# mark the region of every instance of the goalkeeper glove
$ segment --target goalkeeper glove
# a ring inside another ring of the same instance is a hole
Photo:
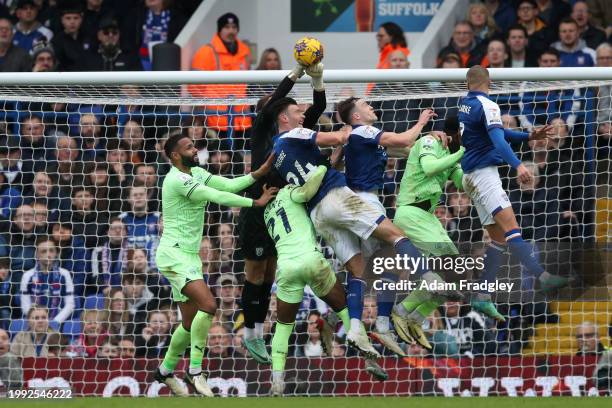
[[[295,82],[296,81],[304,75],[306,67],[301,64],[298,63],[288,75],[289,78]]]
[[[325,87],[323,80],[323,75],[324,65],[320,62],[310,66],[306,68],[306,72],[311,78],[311,83],[314,90],[319,91],[324,91]]]

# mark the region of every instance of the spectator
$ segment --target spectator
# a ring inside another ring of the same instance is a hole
[[[215,358],[226,358],[232,355],[233,352],[231,348],[232,341],[231,336],[225,326],[218,324],[213,324],[210,329],[208,335],[207,353],[206,357],[210,359]]]
[[[55,35],[52,42],[59,64],[58,70],[62,71],[86,71],[88,68],[88,54],[92,44],[91,39],[86,37],[81,28],[83,20],[82,9],[76,2],[75,5],[68,6],[62,9],[61,14],[61,22],[63,30]]]
[[[141,335],[136,337],[135,348],[136,346],[136,356],[150,358],[159,358],[166,354],[170,340],[170,333],[171,327],[168,316],[164,312],[158,311],[151,311],[148,315],[147,325],[142,330]]]
[[[594,66],[594,62],[596,58],[595,51],[587,47],[585,41],[579,38],[578,24],[571,18],[567,18],[562,20],[559,26],[559,37],[560,41],[553,43],[552,47],[559,51],[560,55],[560,67],[589,67]]]
[[[7,183],[14,186],[29,185],[32,181],[32,171],[31,162],[24,162],[21,158],[21,151],[18,138],[11,135],[0,140],[0,171],[4,176]]]
[[[212,240],[207,237],[203,237],[200,247],[199,255],[202,261],[202,269],[205,276],[211,276],[215,275],[219,272],[220,268],[220,262],[219,257],[218,244],[213,244]]]
[[[305,357],[322,357],[324,353],[321,340],[320,339],[320,333],[317,325],[321,317],[320,313],[317,311],[312,311],[308,317],[308,321],[307,332],[308,337],[306,342],[303,346],[302,351],[302,355]]]
[[[390,64],[389,55],[394,51],[401,51],[406,57],[410,54],[405,37],[404,33],[401,27],[395,23],[391,22],[387,22],[380,25],[379,29],[376,35],[377,43],[379,51],[379,61],[376,68],[379,69],[385,69],[390,68]]]
[[[121,34],[117,20],[111,17],[103,17],[97,29],[97,39],[99,43],[98,48],[90,54],[91,71],[142,71],[142,66],[141,61],[136,53],[122,50],[120,40]]]
[[[111,177],[116,176],[120,186],[124,187],[127,183],[128,180],[127,175],[132,173],[133,166],[128,159],[128,148],[126,144],[116,139],[112,139],[107,142],[106,149],[106,162],[109,164],[110,170],[109,174]]]
[[[104,18],[105,14],[111,12],[111,8],[113,7],[112,0],[104,2],[104,0],[86,0],[85,9],[83,15],[83,21],[81,26],[81,30],[86,38],[92,39],[92,45],[94,45],[94,39],[96,38],[96,34]]]
[[[13,24],[7,17],[0,17],[0,72],[30,72],[32,67],[32,62],[28,52],[21,48],[13,45]]]
[[[607,0],[588,0],[589,8],[592,22],[595,26],[605,30],[606,31],[606,35],[610,36],[612,33],[612,8]]]
[[[176,9],[168,6],[170,2],[163,0],[145,0],[145,9],[138,13],[138,19],[135,25],[138,29],[143,28],[139,31],[136,43],[140,45],[140,55],[142,67],[148,71],[152,70],[152,47],[158,43],[173,42],[178,35],[186,22],[185,17]]]
[[[16,286],[11,282],[10,263],[10,259],[6,257],[0,257],[0,329],[8,330],[13,312],[13,300],[16,293]]]
[[[33,170],[34,167],[34,162],[45,161],[47,154],[47,150],[50,146],[46,143],[45,136],[45,126],[40,116],[30,115],[21,120],[19,127],[19,136],[21,151],[21,159],[25,162],[30,162],[32,163],[25,166]]]
[[[261,56],[260,61],[256,69],[257,70],[281,70],[282,68],[280,55],[275,48],[268,48],[263,51]]]
[[[568,17],[571,13],[572,10],[570,5],[566,1],[562,0],[536,0],[539,12],[538,17],[548,26],[553,27],[557,27],[562,19]]]
[[[34,219],[35,227],[35,234],[48,234],[49,232],[48,215],[49,211],[45,203],[41,201],[42,202],[36,202],[32,204],[34,211],[35,215]]]
[[[59,217],[61,209],[68,209],[70,204],[67,200],[61,200],[60,197],[59,188],[56,187],[52,176],[43,171],[39,171],[34,174],[32,186],[24,187],[24,203],[30,205],[39,202],[44,203],[48,210],[48,221],[55,222]]]
[[[520,23],[515,25],[511,26],[507,33],[506,42],[510,51],[508,60],[509,66],[514,68],[533,67],[537,66],[537,57],[533,55],[532,50],[528,46],[528,36],[527,31]]]
[[[81,155],[80,159],[85,162],[94,161],[96,158],[100,144],[102,134],[102,130],[97,116],[91,113],[89,113],[80,115],[79,126],[79,130],[81,151]]]
[[[447,337],[453,337],[459,349],[459,354],[471,357],[477,355],[485,353],[485,345],[487,340],[486,331],[486,322],[482,315],[472,310],[467,313],[459,302],[447,302],[442,306],[441,314],[442,330],[446,331]],[[496,343],[491,342],[492,346]]]
[[[466,193],[462,192],[457,192],[449,195],[448,204],[453,220],[452,225],[453,229],[450,234],[451,239],[457,244],[469,242],[477,242],[481,240],[482,236],[482,228],[477,218],[472,215],[472,208],[470,200]]]
[[[82,162],[78,160],[79,152],[77,144],[75,139],[68,136],[60,136],[56,142],[56,147],[53,151],[49,161],[40,163],[40,167],[35,170],[45,171],[56,179],[60,187],[60,195],[66,197],[71,196],[71,188],[73,185],[78,186],[83,185],[84,175],[84,167]]]
[[[119,350],[119,358],[124,359],[130,359],[134,358],[136,354],[136,350],[134,342],[130,337],[125,337],[120,340],[118,344]]]
[[[98,351],[101,347],[109,338],[107,331],[108,311],[104,310],[99,310],[92,309],[83,311],[81,318],[82,333],[72,346],[70,351],[73,356],[93,358],[97,356]]]
[[[197,70],[248,70],[250,66],[252,57],[248,46],[237,38],[240,26],[238,17],[232,13],[226,13],[217,19],[217,33],[208,44],[204,45],[195,53],[192,63],[192,69]],[[240,115],[234,117],[230,127],[235,132],[243,132],[251,127],[251,119],[247,114],[249,110],[249,105],[236,105],[232,107],[221,105],[217,106],[206,106],[206,109],[218,113],[218,115],[207,115],[207,127],[227,134],[230,125],[228,116],[225,114],[231,112]],[[246,96],[247,85],[222,86],[216,85],[193,85],[188,88],[194,96],[213,97],[221,99],[226,98],[230,95],[237,97]]]
[[[134,164],[142,163],[144,160],[144,131],[141,125],[136,120],[130,120],[123,126],[121,137],[127,148],[129,156],[127,160]]]
[[[108,333],[115,340],[116,340],[128,334],[134,334],[128,332],[130,320],[130,316],[128,311],[126,299],[122,289],[119,287],[115,287],[110,289],[106,298],[105,299],[104,310],[109,311],[108,318],[109,316],[108,325]]]
[[[69,357],[68,349],[69,343],[68,338],[60,333],[55,332],[49,334],[47,342],[48,344],[48,358],[53,357]]]
[[[74,286],[71,272],[58,266],[57,258],[58,250],[53,240],[48,237],[39,237],[36,244],[36,266],[23,274],[20,286],[20,302],[23,315],[27,315],[32,305],[45,305],[54,325],[57,329],[66,319],[70,318],[75,307]]]
[[[103,245],[93,249],[91,253],[91,275],[88,281],[88,287],[94,289],[99,293],[107,293],[111,287],[121,287],[122,272],[127,266],[127,253],[128,249],[127,230],[122,220],[118,217],[114,217],[109,220],[108,237]]]
[[[148,208],[147,192],[145,186],[132,186],[129,190],[127,201],[130,207],[130,211],[121,213],[119,217],[127,227],[128,237],[128,242],[133,246],[141,248],[145,248],[149,242],[157,238],[159,234],[158,226],[160,214],[156,212],[150,212]]]
[[[9,256],[11,260],[11,269],[13,282],[20,282],[23,271],[28,270],[35,267],[36,240],[34,218],[34,208],[29,205],[23,204],[17,207],[13,213],[13,219],[8,231],[3,234],[0,247],[0,256]]]
[[[486,5],[482,3],[472,3],[469,7],[466,15],[466,19],[473,27],[475,38],[479,41],[487,42],[494,37],[499,35],[499,30]]]
[[[395,50],[390,53],[388,57],[389,61],[389,69],[407,69],[411,66],[408,61],[407,56],[402,50]]]
[[[589,21],[590,13],[587,1],[583,0],[579,0],[574,3],[571,15],[571,17],[577,24],[580,37],[586,44],[586,46],[592,49],[596,49],[601,44],[606,43],[606,33],[592,25]]]
[[[501,114],[502,125],[504,129],[507,129],[516,130],[519,128],[517,119],[513,116],[508,114],[503,114],[502,116]]]
[[[95,210],[100,213],[104,213],[108,216],[119,214],[122,207],[122,194],[118,176],[110,174],[109,165],[105,162],[90,162],[85,167],[85,172],[86,176],[83,184],[92,191],[95,201]]]
[[[517,22],[527,30],[529,48],[534,55],[538,55],[547,48],[548,48],[555,38],[554,34],[538,16],[538,6],[536,0],[521,0],[518,5],[517,14]]]
[[[235,330],[234,334],[232,337],[232,344],[233,358],[246,358],[248,353],[246,349],[243,344],[244,332],[245,331],[244,327],[240,327],[239,329]]]
[[[600,87],[599,88],[598,93],[597,116],[598,129],[597,131],[600,136],[603,136],[601,145],[606,146],[610,146],[610,139],[612,135],[611,123],[612,121],[612,85],[605,85]],[[596,51],[597,66],[602,67],[612,67],[612,45],[605,43],[599,46]]]
[[[68,223],[55,223],[52,227],[52,233],[51,237],[58,250],[58,266],[71,272],[73,280],[75,296],[83,296],[85,292],[85,288],[87,267],[87,252],[85,247],[85,243],[82,237],[72,236],[72,226]]]
[[[23,373],[20,359],[10,351],[10,340],[8,332],[4,329],[0,329],[0,381],[4,386],[6,390],[18,390],[23,388]]]
[[[27,314],[28,328],[16,334],[13,339],[10,350],[13,354],[21,358],[34,357],[48,357],[49,341],[50,334],[54,332],[49,328],[48,311],[46,307],[38,305],[32,305]]]
[[[86,248],[92,248],[100,245],[101,237],[105,236],[108,223],[108,214],[101,212],[97,212],[95,208],[95,200],[92,191],[86,187],[74,187],[72,190],[71,210],[63,213],[60,218],[61,222],[72,223],[72,232],[75,237],[80,237],[84,240]]]
[[[578,347],[577,356],[588,355],[601,355],[606,349],[600,341],[597,330],[597,326],[593,323],[589,321],[585,321],[576,327],[575,332]]]
[[[43,43],[39,43],[34,45],[32,58],[33,62],[32,72],[49,72],[56,71],[57,65],[57,61],[55,53],[51,44]]]
[[[155,167],[151,164],[139,163],[134,168],[134,185],[141,185],[145,187],[147,195],[148,209],[153,212],[158,212],[160,205],[160,200],[161,192],[158,186],[158,179]]]
[[[218,303],[217,313],[214,320],[217,323],[223,326],[229,332],[234,331],[238,326],[244,322],[244,317],[240,307],[237,302],[240,297],[241,289],[235,276],[231,273],[224,273],[218,277],[215,287],[215,292]]]
[[[477,42],[474,35],[474,31],[471,24],[465,20],[456,24],[453,33],[451,40],[448,46],[444,48],[439,52],[438,57],[439,61],[443,60],[446,55],[450,53],[455,53],[461,57],[461,61],[463,66],[468,68],[481,62],[486,52],[486,44]]]
[[[215,139],[214,142],[218,142],[217,134],[215,130],[205,128],[206,119],[201,115],[185,118],[182,124],[183,130],[193,140],[198,151],[199,166],[207,166],[210,154],[207,146]],[[250,86],[253,91],[261,89],[267,90],[267,85],[257,84],[250,84]],[[165,153],[161,152],[159,153],[165,158]],[[163,166],[160,171],[164,171]]]
[[[98,349],[96,356],[98,358],[104,358],[111,359],[119,357],[119,350],[118,346],[112,343],[112,342],[108,340],[102,344]]]
[[[170,298],[171,293],[169,284],[165,277],[161,276],[156,270],[152,270],[148,265],[148,257],[145,249],[141,248],[129,248],[127,252],[127,265],[124,274],[134,274],[146,277],[146,285],[153,293],[156,299],[162,300]]]
[[[122,284],[123,290],[128,306],[128,310],[130,314],[130,320],[137,325],[145,321],[147,310],[155,308],[157,302],[155,301],[153,293],[146,287],[146,277],[142,275],[128,274],[124,274],[122,277]],[[137,330],[136,332],[141,332]]]
[[[509,66],[508,55],[506,45],[502,40],[498,39],[493,39],[488,43],[487,50],[487,54],[483,62],[488,68],[503,68]]]
[[[52,40],[53,36],[53,32],[48,28],[43,26],[37,19],[39,10],[34,0],[19,0],[16,7],[15,14],[18,20],[15,26],[13,42],[14,45],[23,49],[27,52],[31,54],[36,43],[41,41],[48,42]]]
[[[0,220],[4,221],[9,219],[12,211],[22,203],[22,198],[19,190],[6,181],[7,176],[3,173],[0,173]]]
[[[516,12],[512,5],[508,2],[503,0],[485,0],[484,2],[488,10],[490,15],[492,15],[497,25],[502,32],[507,32],[510,27],[516,22]]]

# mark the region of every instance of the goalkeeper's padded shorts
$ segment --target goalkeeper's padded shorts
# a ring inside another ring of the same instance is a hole
[[[497,166],[488,166],[488,167],[477,169],[463,176],[462,182],[464,189],[471,199],[473,204],[476,208],[480,221],[483,226],[495,224],[494,215],[501,210],[512,206],[506,193],[503,189]]]
[[[269,235],[264,220],[264,212],[265,208],[260,208],[246,207],[241,209],[238,225],[239,236],[238,243],[242,256],[247,260],[263,260],[270,257],[276,257],[277,255],[274,242]]]
[[[393,223],[402,230],[414,245],[426,256],[433,256],[454,255],[458,254],[458,250],[449,237],[447,232],[441,223],[435,215],[418,207],[408,205],[397,206]]]
[[[277,297],[284,302],[294,304],[302,302],[305,285],[311,286],[310,287],[317,297],[321,298],[327,295],[336,283],[336,276],[330,264],[319,251],[310,251],[301,255],[298,259],[294,258],[278,258],[276,279],[277,289]]]
[[[184,251],[179,248],[163,246],[161,244],[156,251],[156,260],[157,266],[160,272],[171,284],[173,300],[180,302],[186,302],[189,298],[182,293],[183,288],[190,282],[195,280],[204,279],[202,269],[202,262],[198,253],[193,253]]]

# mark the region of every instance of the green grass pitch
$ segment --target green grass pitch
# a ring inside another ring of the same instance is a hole
[[[140,406],[144,408],[204,408],[208,407],[221,408],[314,408],[383,408],[394,407],[417,408],[488,408],[492,407],[499,408],[533,407],[538,408],[576,408],[583,407],[596,408],[610,407],[610,399],[599,397],[553,397],[545,398],[541,397],[529,398],[518,397],[514,398],[506,397],[473,397],[467,398],[455,397],[451,398],[439,397],[314,397],[307,398],[299,397],[275,398],[217,398],[213,400],[201,398],[161,398],[149,399],[144,397],[137,399],[127,397],[125,398],[75,398],[71,400],[5,400],[0,402],[0,406],[7,403],[14,407],[59,408],[136,408]]]

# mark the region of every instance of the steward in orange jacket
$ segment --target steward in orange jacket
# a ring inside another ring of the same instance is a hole
[[[212,39],[210,43],[201,47],[194,56],[192,63],[192,69],[197,70],[248,70],[251,62],[251,53],[249,47],[238,39],[239,25],[238,17],[232,13],[226,13],[217,20],[217,33]],[[219,113],[219,115],[207,115],[206,125],[210,128],[221,131],[227,131],[230,124],[229,113],[238,114],[244,113],[246,116],[234,116],[231,124],[234,131],[243,131],[251,127],[251,118],[247,116],[250,112],[248,105],[206,105],[205,110]],[[247,93],[247,84],[224,84],[222,85],[190,85],[188,89],[193,96],[210,98],[223,100],[235,97],[245,97]]]

